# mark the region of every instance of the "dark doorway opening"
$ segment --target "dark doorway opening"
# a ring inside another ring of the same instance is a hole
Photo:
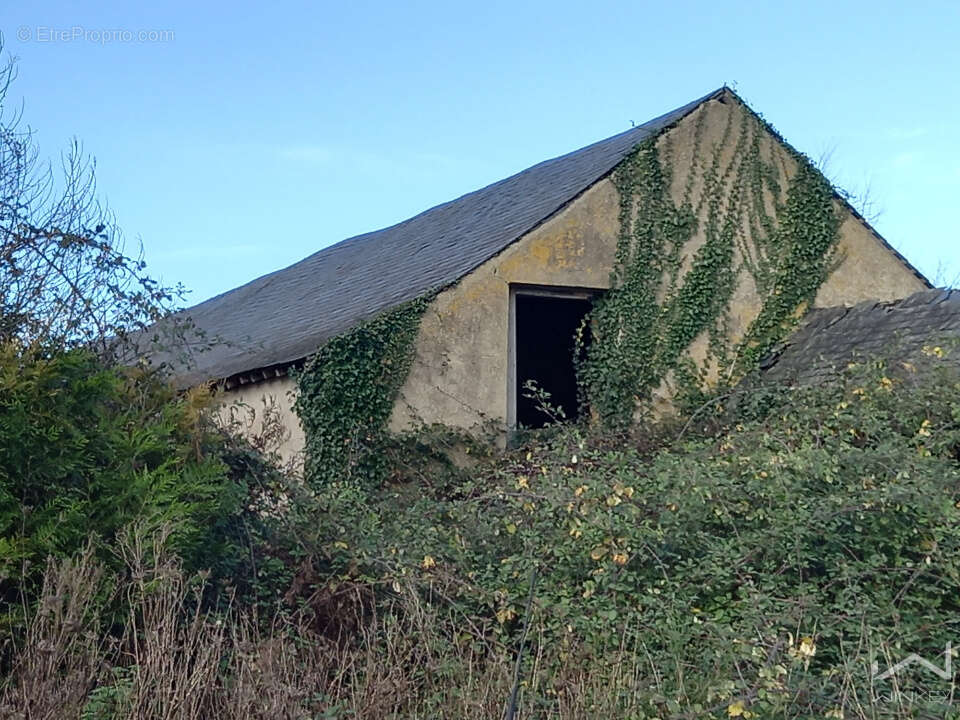
[[[578,297],[564,297],[558,293],[518,292],[515,297],[516,397],[516,422],[528,428],[539,428],[550,422],[550,417],[539,409],[537,400],[526,397],[525,384],[531,380],[550,395],[549,404],[555,407],[562,407],[566,419],[577,419],[579,409],[575,355],[577,351],[575,336],[592,305],[587,296],[581,293]],[[589,325],[585,329],[581,353],[589,344]]]

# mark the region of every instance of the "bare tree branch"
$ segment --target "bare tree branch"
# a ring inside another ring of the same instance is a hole
[[[188,342],[192,332],[187,323],[170,314],[184,294],[182,286],[164,287],[147,275],[141,249],[128,256],[122,234],[111,211],[98,201],[94,162],[75,139],[63,154],[57,172],[49,161],[42,161],[31,129],[22,123],[22,106],[10,107],[9,92],[16,75],[16,59],[10,56],[0,66],[0,342],[14,342],[54,349],[83,345],[113,359],[134,359],[160,345],[167,350]]]

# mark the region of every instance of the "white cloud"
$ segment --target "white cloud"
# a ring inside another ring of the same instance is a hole
[[[915,151],[908,151],[906,152],[901,152],[894,156],[892,163],[895,168],[905,168],[916,164],[923,154]]]

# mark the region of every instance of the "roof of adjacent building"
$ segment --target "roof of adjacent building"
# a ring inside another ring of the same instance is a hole
[[[840,307],[812,310],[806,317],[805,324],[772,355],[761,364],[763,381],[799,385],[813,385],[833,379],[851,362],[874,358],[897,361],[917,357],[925,347],[936,346],[940,343],[960,340],[960,290],[931,289],[919,292],[900,300],[885,302],[868,301],[848,308]],[[950,359],[960,365],[960,349],[948,350]]]
[[[707,101],[736,94],[723,87],[699,99],[634,128],[571,153],[541,163],[491,185],[431,209],[391,227],[349,238],[319,251],[286,268],[270,273],[181,312],[180,317],[187,317],[216,344],[191,358],[188,369],[176,360],[178,385],[185,387],[209,381],[234,378],[247,381],[255,370],[261,378],[315,352],[324,342],[384,310],[453,283],[559,212],[613,169],[638,144],[672,126]],[[910,263],[887,245],[909,268]]]

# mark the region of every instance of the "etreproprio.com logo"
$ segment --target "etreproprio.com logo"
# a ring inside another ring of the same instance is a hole
[[[20,26],[17,32],[17,39],[21,42],[56,43],[87,43],[104,45],[116,43],[151,43],[170,42],[175,39],[175,32],[170,29],[91,28],[75,25],[68,28],[42,25],[31,26]]]

